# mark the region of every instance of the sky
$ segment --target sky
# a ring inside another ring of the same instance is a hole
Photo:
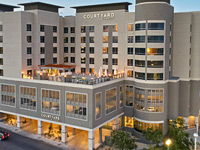
[[[16,5],[22,3],[32,2],[36,2],[38,1],[53,4],[66,7],[64,9],[60,9],[60,15],[65,16],[75,15],[75,10],[70,8],[70,7],[75,6],[89,5],[98,4],[108,3],[123,2],[130,2],[134,4],[135,4],[135,0],[97,0],[0,0],[0,3],[11,5]],[[181,12],[196,11],[200,11],[200,0],[171,0],[171,6],[172,4],[175,8],[175,12]],[[129,9],[130,11],[134,11],[134,5],[131,5]],[[16,9],[16,11],[23,10],[23,7],[19,9]]]

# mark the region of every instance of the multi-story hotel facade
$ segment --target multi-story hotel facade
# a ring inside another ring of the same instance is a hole
[[[128,2],[97,5],[73,7],[76,11],[76,16],[59,16],[58,10],[63,7],[38,2],[19,4],[24,6],[24,11],[13,11],[15,6],[0,4],[0,76],[0,95],[0,113],[16,115],[17,127],[21,126],[21,118],[29,118],[37,121],[37,130],[39,135],[43,135],[43,122],[53,123],[61,126],[62,134],[61,140],[64,144],[68,138],[68,127],[87,131],[88,143],[88,149],[93,149],[97,143],[104,141],[103,126],[110,126],[114,129],[122,128],[129,131],[138,136],[142,135],[141,131],[151,127],[167,132],[169,120],[174,120],[178,117],[184,117],[186,127],[193,128],[198,123],[200,103],[200,41],[200,12],[192,12],[174,13],[174,7],[170,4],[170,0],[136,0],[135,12],[129,12],[129,6]],[[98,130],[98,142],[95,142],[95,130]]]

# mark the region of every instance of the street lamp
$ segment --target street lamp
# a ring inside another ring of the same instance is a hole
[[[198,133],[194,133],[193,135],[195,139],[195,150],[197,150],[197,143]]]
[[[167,148],[167,150],[169,150],[169,146],[170,146],[172,142],[169,138],[166,142]]]

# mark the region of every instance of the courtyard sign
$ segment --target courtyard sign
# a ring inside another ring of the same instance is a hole
[[[106,19],[110,19],[115,17],[115,13],[97,13],[95,14],[87,14],[83,15],[83,18],[86,19],[97,19],[95,18],[99,19],[98,18]]]
[[[48,114],[41,114],[41,117],[45,119],[48,119],[54,121],[59,121],[60,119],[60,117],[59,116],[55,116]]]

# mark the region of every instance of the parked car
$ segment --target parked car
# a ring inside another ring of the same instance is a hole
[[[0,141],[4,140],[9,138],[10,134],[6,132],[0,131]]]

